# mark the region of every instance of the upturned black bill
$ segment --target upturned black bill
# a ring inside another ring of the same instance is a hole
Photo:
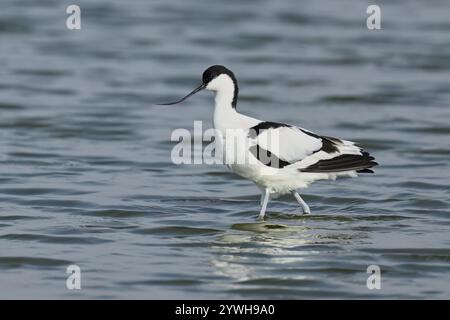
[[[206,85],[207,84],[203,84],[201,85],[195,89],[190,93],[184,97],[177,101],[169,103],[161,103],[156,105],[172,105],[177,104],[182,102],[191,96],[200,91],[204,89],[205,89]]]

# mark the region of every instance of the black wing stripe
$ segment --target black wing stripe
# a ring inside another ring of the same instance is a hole
[[[249,137],[253,139],[255,138],[261,133],[266,130],[270,129],[274,129],[282,127],[290,127],[289,125],[281,123],[266,121],[267,122],[262,122],[254,126],[249,129]]]
[[[355,163],[366,162],[370,161],[375,160],[374,157],[370,156],[367,152],[363,152],[363,154],[361,155],[344,154],[334,158],[325,160],[320,160],[324,162],[326,161],[327,165],[331,166],[335,166],[350,165]]]
[[[342,143],[342,141],[336,138],[329,137],[325,136],[320,136],[309,131],[299,128],[302,132],[308,135],[321,140],[322,142],[322,147],[314,152],[324,151],[325,152],[331,154],[339,151],[336,145],[336,143]]]
[[[370,169],[362,169],[364,170],[359,170],[356,172],[361,173],[374,173],[374,171]]]
[[[321,160],[310,166],[306,168],[298,170],[303,172],[320,173],[334,172],[351,171],[360,171],[367,172],[365,170],[377,165],[378,164],[374,161],[374,157],[370,156],[368,152],[363,152],[362,155],[354,155],[344,154],[334,158],[325,160]]]
[[[269,151],[262,148],[258,145],[256,145],[251,147],[250,146],[249,150],[261,163],[267,166],[274,168],[285,168],[283,167],[293,164],[278,158],[277,156],[273,154]]]

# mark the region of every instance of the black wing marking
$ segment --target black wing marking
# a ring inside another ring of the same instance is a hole
[[[361,173],[374,173],[374,171],[370,169],[362,169],[364,170],[359,170],[356,172]]]
[[[267,166],[274,168],[279,168],[279,169],[292,164],[292,163],[283,160],[278,158],[278,157],[270,152],[271,151],[266,150],[258,145],[254,145],[249,148],[249,151],[262,163]]]
[[[316,152],[323,151],[330,154],[333,153],[338,152],[337,144],[343,143],[342,142],[342,141],[336,138],[329,137],[325,136],[320,136],[309,131],[299,128],[303,133],[322,140],[322,148],[314,152]]]
[[[265,122],[261,122],[258,124],[254,126],[249,129],[249,137],[253,139],[254,139],[262,132],[269,129],[283,127],[291,127],[291,126],[286,124],[274,122],[267,121]]]
[[[370,168],[379,164],[372,160],[376,160],[367,152],[362,152],[362,155],[343,154],[331,159],[321,160],[303,169],[298,169],[302,172],[319,173],[341,172],[346,171],[356,171],[365,173],[374,172],[368,168]]]

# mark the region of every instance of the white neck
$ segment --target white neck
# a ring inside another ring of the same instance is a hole
[[[215,101],[214,119],[213,120],[215,128],[224,133],[226,129],[237,129],[250,128],[261,121],[244,115],[237,112],[233,105],[233,101],[236,88],[232,79],[227,75],[221,75],[207,85],[207,89],[212,90],[216,92]]]
[[[216,129],[223,130],[233,127],[237,114],[236,108],[233,108],[232,104],[234,93],[234,89],[229,90],[221,90],[217,91],[215,98],[214,122],[214,126]]]
[[[233,103],[235,87],[232,79],[225,75],[221,75],[211,84],[212,90],[216,91],[215,101],[214,120],[214,126],[216,129],[223,130],[228,128],[232,128],[237,114],[236,110],[233,107]]]

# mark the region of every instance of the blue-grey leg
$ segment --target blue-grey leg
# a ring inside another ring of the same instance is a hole
[[[265,214],[265,213],[267,206],[269,200],[270,194],[268,189],[265,189],[261,197],[261,210],[259,214],[258,219],[262,220],[264,218]]]
[[[306,203],[301,197],[298,193],[298,192],[294,190],[292,193],[296,199],[297,201],[301,206],[304,214],[307,214],[311,213],[309,206]]]

